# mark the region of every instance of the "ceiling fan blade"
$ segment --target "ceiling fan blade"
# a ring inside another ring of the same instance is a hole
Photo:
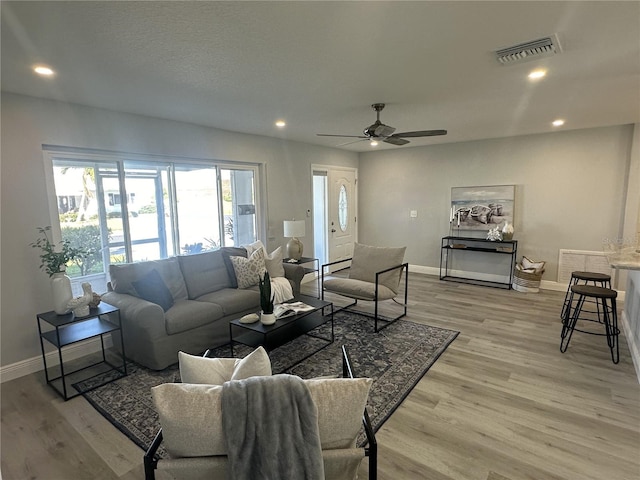
[[[393,137],[401,137],[405,138],[420,137],[433,136],[446,135],[448,131],[444,130],[425,130],[423,131],[403,132],[394,134]]]
[[[334,146],[336,147],[340,147],[349,145],[360,142],[370,140],[367,138],[363,138],[361,139],[360,139],[344,143],[336,145]]]
[[[409,141],[398,137],[394,135],[383,140],[386,144],[387,143],[400,146],[403,145],[410,143]]]
[[[337,137],[352,138],[367,139],[370,137],[359,135],[346,135],[326,134],[316,134],[318,136],[322,136]]]

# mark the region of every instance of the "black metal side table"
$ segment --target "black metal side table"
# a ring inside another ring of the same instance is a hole
[[[89,315],[82,317],[77,317],[72,313],[58,315],[53,311],[37,314],[37,320],[45,373],[46,383],[55,389],[66,401],[81,394],[127,375],[126,362],[120,312],[118,308],[102,302],[96,307],[90,309]],[[102,349],[102,359],[98,361],[71,371],[65,371],[63,356],[64,347],[99,336]],[[120,339],[122,365],[114,365],[106,356],[104,334],[119,334]],[[47,366],[47,353],[45,349],[45,340],[57,349],[59,365]],[[77,393],[70,393],[73,383],[87,380],[102,374],[105,379],[97,383],[92,382],[90,387],[83,389],[74,388]],[[91,373],[87,376],[77,376],[70,378],[73,374],[90,369]],[[60,371],[50,375],[50,370],[57,367]],[[114,375],[103,375],[109,371],[114,371]],[[113,317],[117,318],[117,322],[112,321]]]

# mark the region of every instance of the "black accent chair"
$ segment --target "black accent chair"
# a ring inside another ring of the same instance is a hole
[[[407,314],[408,284],[408,263],[403,263],[405,247],[394,248],[384,247],[375,247],[355,243],[353,257],[328,263],[322,265],[321,272],[322,300],[328,292],[349,298],[354,301],[342,307],[337,307],[335,312],[343,310],[351,310],[374,319],[374,329],[376,333]],[[392,300],[402,308],[401,313],[393,318],[385,318],[379,315],[379,301]],[[358,304],[358,300],[374,302],[374,315],[363,311],[350,309]],[[325,280],[325,272],[337,272],[349,268],[348,278],[334,277]],[[403,274],[404,274],[404,300],[402,304],[396,300]],[[336,269],[330,268],[347,262],[351,262],[350,266],[345,265]]]

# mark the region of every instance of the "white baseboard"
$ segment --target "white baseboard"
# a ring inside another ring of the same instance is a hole
[[[44,366],[42,356],[38,356],[17,362],[0,368],[0,383],[2,383],[43,370]],[[65,363],[78,358],[101,351],[101,345],[99,337],[85,341],[77,343],[64,348],[63,353],[63,359]],[[47,365],[51,367],[59,364],[59,357],[56,349],[46,354]],[[105,348],[109,348],[113,345],[111,338],[105,338]]]
[[[0,384],[5,382],[43,370],[43,361],[41,355],[18,362],[0,368]],[[66,347],[64,348],[64,362],[75,359],[101,351],[100,341],[96,338]],[[634,344],[627,317],[623,311],[621,322],[638,378],[640,384],[640,346]],[[409,265],[409,272],[437,276],[441,273],[439,268],[416,265]],[[567,286],[557,282],[541,280],[540,289],[566,292]],[[57,350],[53,350],[47,354],[47,364],[53,366],[59,363]],[[111,338],[105,338],[105,349],[112,346]],[[625,297],[625,291],[618,291],[618,298],[623,302]],[[309,279],[303,282],[316,281],[315,276],[308,275]]]

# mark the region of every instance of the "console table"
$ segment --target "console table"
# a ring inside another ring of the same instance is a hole
[[[66,400],[127,375],[126,361],[122,331],[120,312],[118,308],[102,302],[96,307],[90,309],[89,315],[82,317],[77,317],[72,313],[58,315],[53,311],[37,314],[37,320],[43,360],[46,382]],[[102,349],[101,360],[71,371],[66,370],[63,358],[63,349],[67,346],[90,339],[99,336]],[[113,365],[107,357],[103,335],[112,333],[120,335],[122,365]],[[47,356],[44,340],[57,348],[59,374],[50,374],[50,368],[47,364]],[[85,389],[75,388],[76,392],[70,394],[73,384],[109,371],[114,371],[114,375],[105,375],[104,381],[92,382],[91,386]],[[80,371],[88,371],[85,376],[73,376]],[[117,317],[117,324],[111,320],[111,316]]]
[[[442,238],[441,246],[440,267],[440,280],[455,281],[465,283],[509,289],[512,289],[513,276],[513,272],[516,260],[517,250],[517,240],[499,241],[492,241],[480,238],[468,237],[447,236]],[[482,252],[486,253],[510,256],[509,279],[509,283],[470,278],[463,276],[451,274],[451,265],[454,256],[461,252]]]

